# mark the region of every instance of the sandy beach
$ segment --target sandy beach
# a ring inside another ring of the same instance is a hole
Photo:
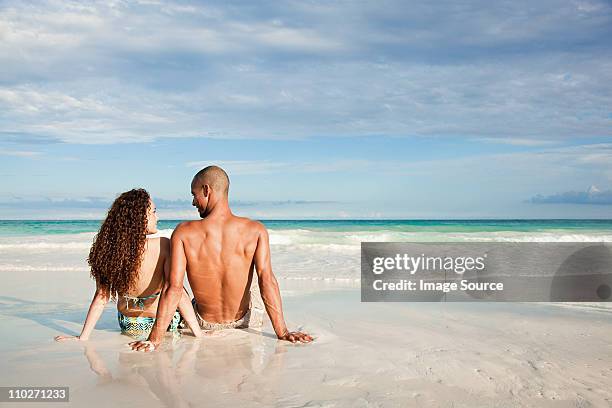
[[[277,341],[267,319],[263,331],[223,331],[199,340],[187,335],[168,339],[160,350],[148,354],[132,352],[126,345],[131,339],[120,334],[114,304],[109,304],[89,342],[55,343],[52,337],[58,334],[78,334],[94,289],[84,260],[93,233],[49,236],[7,237],[0,238],[0,266],[4,278],[0,295],[0,357],[3,362],[0,385],[70,386],[70,402],[52,406],[196,407],[200,406],[285,407],[612,407],[612,310],[605,304],[485,303],[361,303],[359,288],[359,248],[354,244],[318,243],[321,233],[304,244],[304,232],[271,232],[274,264],[283,295],[285,314],[290,329],[302,329],[317,337],[312,345],[294,345]],[[13,406],[42,405],[19,403]]]
[[[290,326],[299,327],[315,335],[317,341],[309,346],[277,342],[269,325],[262,331],[225,331],[197,340],[187,334],[177,339],[169,335],[162,350],[147,354],[132,352],[125,346],[130,339],[119,333],[113,308],[108,307],[92,339],[85,343],[55,343],[51,337],[60,332],[78,333],[87,305],[83,303],[29,301],[9,296],[1,296],[0,316],[2,343],[1,359],[4,363],[0,383],[8,385],[46,385],[69,386],[71,406],[106,406],[118,404],[135,407],[239,406],[252,407],[352,407],[423,406],[446,407],[579,407],[612,405],[612,315],[609,311],[590,308],[567,308],[542,304],[361,303],[358,291],[345,288],[285,297],[285,308]]]

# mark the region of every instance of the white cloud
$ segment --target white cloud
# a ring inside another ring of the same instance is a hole
[[[283,171],[292,165],[288,163],[281,163],[266,161],[221,161],[212,160],[208,161],[204,161],[190,162],[186,163],[186,167],[203,168],[210,165],[216,165],[221,167],[226,170],[229,174],[236,175],[248,175],[272,173]]]
[[[6,1],[0,9],[0,57],[1,73],[0,106],[4,111],[0,130],[35,135],[76,143],[118,143],[128,141],[147,141],[164,137],[196,137],[286,139],[331,135],[450,136],[487,139],[500,137],[506,143],[534,146],[541,140],[610,136],[612,77],[609,38],[612,19],[611,5],[601,1],[565,3],[546,1],[531,4],[527,15],[523,3],[474,2],[470,4],[386,1],[382,3],[264,2],[255,7],[246,4],[229,6],[222,2],[183,4],[170,1],[96,1],[85,4],[74,1],[51,0],[27,3]]]
[[[37,157],[43,154],[42,152],[32,151],[20,151],[12,150],[0,149],[0,155],[9,156],[19,157],[32,158]]]
[[[224,161],[210,160],[208,161],[198,161],[185,163],[187,167],[199,168],[203,168],[210,165],[216,165],[221,167],[233,176],[238,175],[277,174],[289,172],[294,173],[320,173],[346,171],[353,171],[358,168],[372,165],[372,162],[365,160],[338,160],[321,163],[313,162],[285,162],[263,161]]]
[[[612,205],[612,190],[601,191],[594,186],[592,186],[586,191],[570,191],[559,193],[557,193],[546,196],[539,194],[531,198],[529,202],[536,204],[567,204],[590,205]]]
[[[483,138],[479,138],[471,139],[474,141],[487,143],[500,144],[504,144],[518,146],[546,146],[553,145],[558,143],[558,141],[550,140],[533,139],[523,138],[498,138],[487,137]]]

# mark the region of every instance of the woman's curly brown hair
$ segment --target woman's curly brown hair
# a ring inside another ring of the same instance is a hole
[[[88,257],[88,262],[91,268],[91,276],[96,279],[97,285],[112,297],[129,293],[136,282],[145,247],[147,220],[147,214],[150,204],[150,195],[145,189],[133,189],[121,194],[113,203],[95,238]]]

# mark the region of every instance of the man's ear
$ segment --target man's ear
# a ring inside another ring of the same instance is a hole
[[[206,184],[202,187],[204,196],[206,198],[208,198],[208,196],[210,192],[210,186]]]

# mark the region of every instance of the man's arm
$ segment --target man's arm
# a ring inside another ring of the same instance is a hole
[[[178,308],[182,318],[185,321],[195,337],[202,337],[202,331],[197,320],[193,306],[187,292],[185,288],[183,287],[182,295],[178,304]]]
[[[147,341],[138,341],[129,343],[133,350],[144,351],[152,351],[162,343],[163,338],[170,323],[183,293],[183,284],[186,267],[186,257],[184,249],[184,245],[181,239],[180,226],[174,230],[171,239],[171,262],[169,275],[165,276],[164,283],[157,310],[156,319]]]
[[[307,334],[300,332],[289,332],[286,326],[282,310],[282,302],[277,281],[272,271],[268,232],[263,225],[260,224],[259,236],[254,257],[255,266],[258,277],[258,282],[263,301],[267,312],[271,320],[273,327],[278,339],[290,341],[293,343],[300,341],[306,343],[310,342],[314,339]]]

